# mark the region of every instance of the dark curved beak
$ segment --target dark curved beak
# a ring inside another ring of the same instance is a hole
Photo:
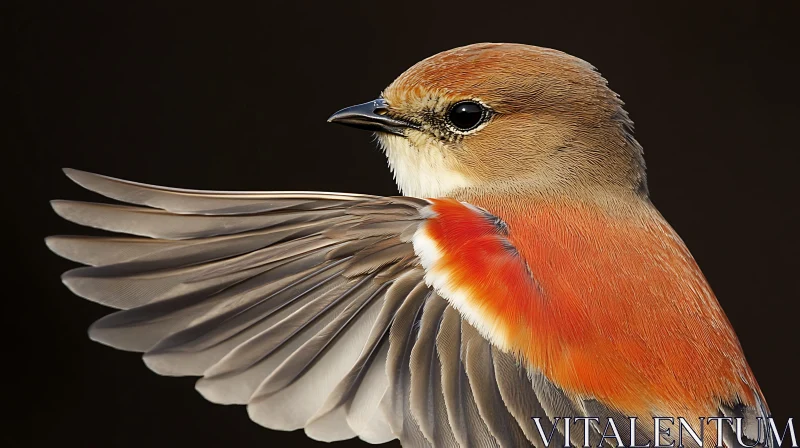
[[[369,102],[345,108],[337,112],[328,118],[327,122],[341,124],[357,128],[378,132],[384,132],[404,136],[404,130],[408,128],[417,128],[417,126],[411,123],[393,118],[388,115],[388,103],[383,99],[378,99]]]

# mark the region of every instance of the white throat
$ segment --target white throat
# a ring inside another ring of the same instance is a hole
[[[467,178],[450,167],[443,148],[438,147],[428,143],[427,139],[420,139],[420,148],[407,138],[389,134],[379,134],[378,140],[387,157],[389,165],[399,189],[403,195],[424,198],[433,198],[446,196],[455,189],[466,187],[472,184]]]

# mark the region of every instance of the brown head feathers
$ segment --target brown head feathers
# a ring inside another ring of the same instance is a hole
[[[632,125],[617,95],[608,88],[606,80],[587,62],[559,51],[521,44],[481,43],[445,51],[419,62],[397,78],[383,93],[389,107],[389,114],[416,124],[418,129],[407,129],[405,138],[392,135],[379,135],[403,194],[422,196],[444,195],[458,189],[491,188],[579,193],[609,187],[647,196],[646,181],[641,148],[631,134]],[[477,125],[470,129],[454,127],[452,109],[465,102],[480,105],[486,114]]]

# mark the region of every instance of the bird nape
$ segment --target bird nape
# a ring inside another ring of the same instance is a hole
[[[148,367],[162,376],[197,376],[196,390],[213,403],[246,405],[251,419],[269,429],[304,430],[309,437],[325,442],[357,437],[371,444],[397,439],[406,447],[498,447],[586,445],[623,446],[680,440],[684,446],[774,444],[760,427],[770,413],[735,334],[709,286],[684,243],[649,201],[642,152],[621,101],[591,64],[558,51],[519,44],[475,44],[437,54],[414,65],[386,88],[379,99],[339,111],[328,120],[376,132],[403,197],[319,192],[219,192],[157,187],[69,169],[65,174],[85,188],[128,205],[53,200],[53,209],[68,221],[128,236],[53,236],[46,243],[57,255],[87,265],[64,273],[63,281],[74,294],[118,310],[91,325],[91,339],[118,349],[141,352]],[[661,419],[674,418],[671,436]]]

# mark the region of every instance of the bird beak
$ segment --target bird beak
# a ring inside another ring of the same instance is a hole
[[[370,130],[376,132],[382,132],[405,136],[404,130],[408,128],[418,128],[418,126],[408,122],[392,118],[388,115],[388,103],[383,99],[378,99],[369,102],[345,108],[337,112],[328,118],[328,123],[337,123],[361,129]]]

